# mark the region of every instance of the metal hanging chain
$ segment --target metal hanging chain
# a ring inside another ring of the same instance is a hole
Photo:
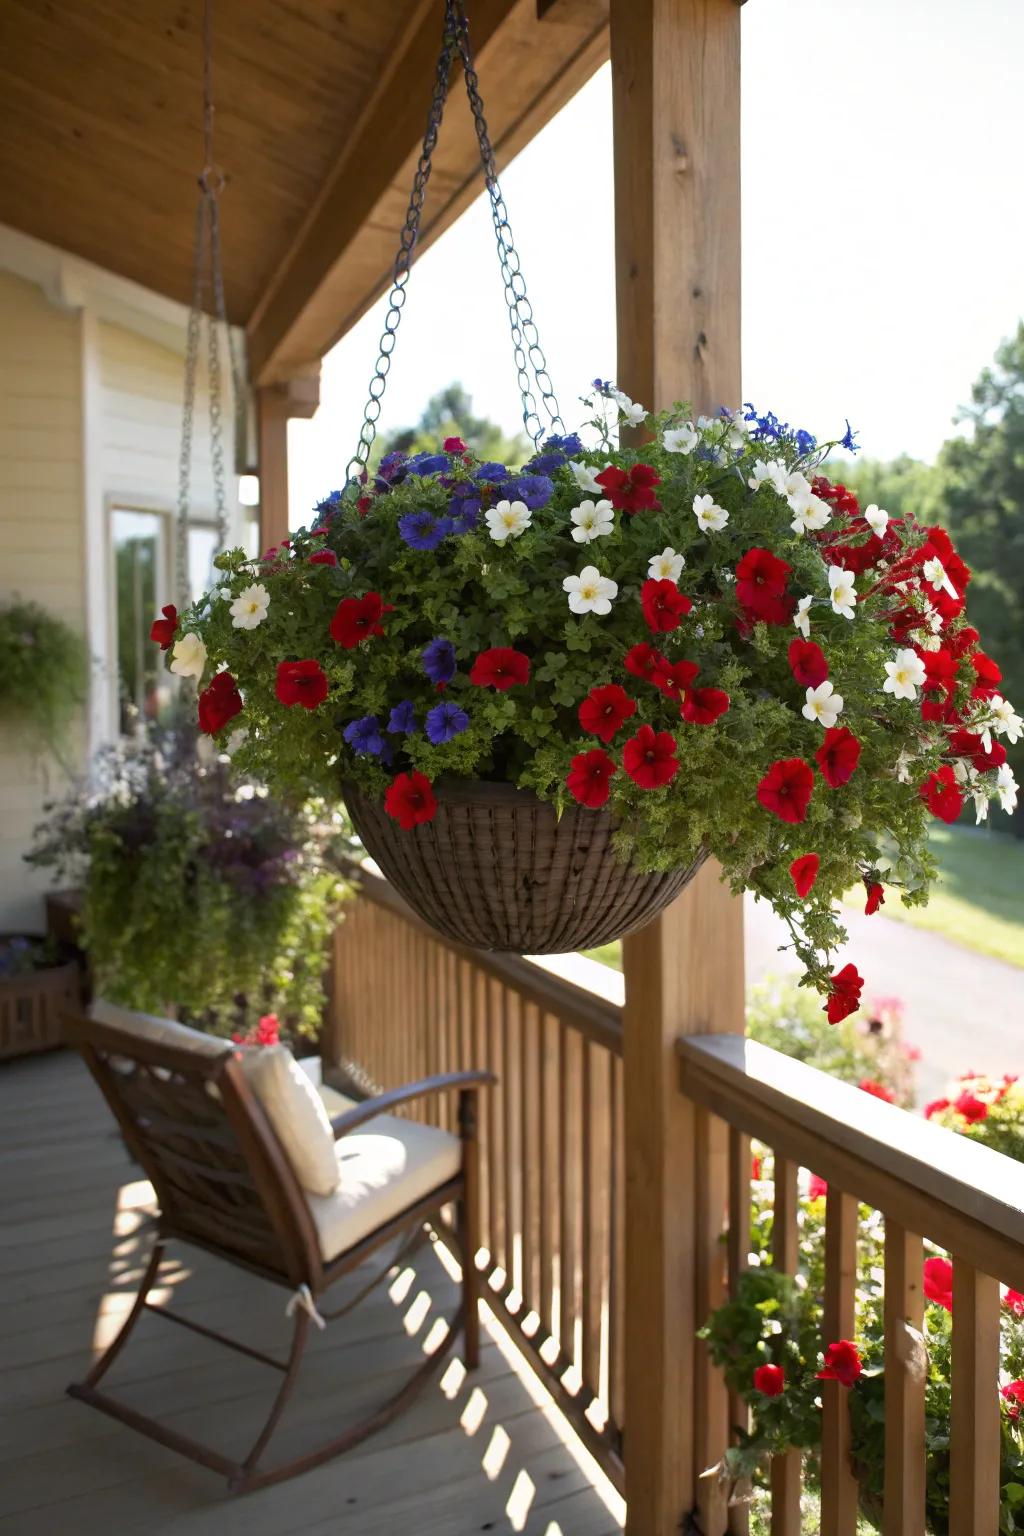
[[[395,261],[386,317],[356,449],[346,469],[348,481],[361,478],[365,473],[380,414],[418,236],[425,194],[448,91],[450,73],[456,54],[461,60],[492,210],[526,432],[536,446],[547,430],[540,419],[529,370],[540,394],[552,429],[564,430],[533,317],[499,182],[468,38],[468,25],[463,0],[445,0],[444,30],[426,128]]]
[[[221,261],[219,199],[226,181],[213,156],[212,38],[212,0],[205,0],[203,36],[203,120],[204,166],[199,178],[193,258],[193,283],[186,342],[184,395],[179,468],[177,541],[177,566],[179,605],[183,607],[189,604],[188,535],[192,448],[200,337],[208,282],[211,290],[213,313],[207,317],[207,378],[211,461],[218,552],[225,545],[229,526],[224,459],[221,389],[220,326],[224,326],[236,413],[236,431],[244,431],[244,385],[227,317]]]

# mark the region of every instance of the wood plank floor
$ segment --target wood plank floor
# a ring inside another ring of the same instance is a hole
[[[546,1536],[611,1536],[622,1529],[622,1504],[496,1323],[486,1318],[480,1369],[469,1377],[456,1357],[402,1417],[346,1456],[293,1481],[232,1500],[219,1478],[64,1395],[65,1384],[82,1376],[129,1306],[151,1242],[152,1191],[127,1157],[107,1110],[77,1057],[58,1053],[0,1065],[0,1536],[401,1536],[469,1536],[476,1532],[526,1532]],[[389,1394],[432,1344],[457,1295],[447,1256],[430,1246],[351,1315],[315,1338],[276,1448],[289,1454],[339,1430]],[[147,1315],[106,1380],[112,1393],[233,1455],[255,1437],[278,1374],[185,1330]],[[281,1291],[189,1250],[171,1248],[156,1296],[185,1314],[279,1353],[288,1336]]]

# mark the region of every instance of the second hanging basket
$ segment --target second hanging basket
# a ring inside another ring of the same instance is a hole
[[[449,938],[477,948],[526,954],[560,953],[595,948],[644,925],[673,900],[699,869],[703,857],[687,868],[645,874],[619,858],[612,843],[614,824],[609,813],[572,806],[559,818],[552,806],[509,784],[441,780],[434,785],[438,811],[431,821],[404,832],[377,801],[349,782],[344,796],[358,837],[385,875],[422,919]]]

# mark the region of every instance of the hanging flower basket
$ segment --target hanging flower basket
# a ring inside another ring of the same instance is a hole
[[[993,798],[1012,810],[1016,789],[1003,746],[1024,732],[964,611],[970,573],[943,532],[868,506],[820,472],[830,451],[854,446],[853,433],[825,444],[749,407],[693,419],[684,405],[653,415],[606,381],[595,380],[580,433],[565,431],[543,362],[489,149],[459,0],[449,0],[437,91],[401,247],[380,359],[346,485],[319,504],[313,523],[254,563],[239,549],[217,557],[220,585],[182,615],[170,607],[153,627],[174,672],[197,680],[200,727],[236,749],[242,768],[288,794],[346,795],[369,851],[437,929],[475,944],[537,952],[574,949],[636,926],[660,908],[710,854],[736,891],[754,890],[789,924],[793,947],[833,1023],[857,1009],[863,981],[852,962],[833,971],[840,897],[861,881],[869,914],[893,886],[919,904],[935,871],[926,843],[929,814],[953,822],[969,800],[982,816]],[[390,452],[371,473],[369,460],[450,64],[460,54],[484,157],[533,454],[520,469],[482,459],[458,436],[414,456]]]
[[[482,949],[532,954],[584,950],[602,945],[645,924],[679,893],[703,861],[665,873],[646,873],[614,853],[612,816],[605,810],[593,811],[574,805],[558,818],[553,806],[512,785],[443,780],[435,785],[436,815],[406,832],[385,810],[382,802],[348,782],[343,789],[357,834],[389,880],[424,919],[449,938]]]

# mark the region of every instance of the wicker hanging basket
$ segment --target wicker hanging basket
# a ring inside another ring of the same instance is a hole
[[[354,827],[366,849],[407,902],[428,924],[447,937],[474,948],[528,954],[572,952],[596,947],[644,925],[666,906],[697,872],[704,856],[687,869],[645,874],[617,858],[612,842],[613,822],[609,813],[572,806],[559,819],[552,806],[511,785],[440,780],[433,786],[438,806],[434,818],[406,833],[384,812],[383,805],[349,782],[343,789]]]

